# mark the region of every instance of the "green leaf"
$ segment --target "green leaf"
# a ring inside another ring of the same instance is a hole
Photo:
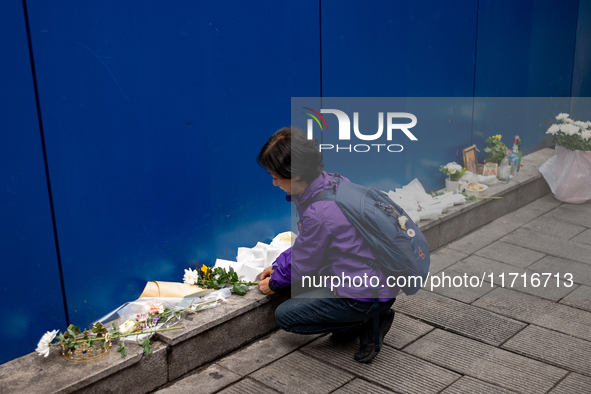
[[[233,288],[234,292],[239,295],[242,296],[244,296],[245,295],[248,288],[248,286],[243,284],[235,283],[234,282]]]
[[[125,342],[123,341],[121,341],[120,346],[117,351],[121,353],[122,358],[126,357]]]
[[[139,342],[139,344],[143,347],[145,355],[149,356],[153,354],[153,352],[150,341],[148,338],[143,341]]]
[[[79,327],[72,324],[71,323],[68,327],[68,331],[72,331],[74,334],[74,336],[81,333],[81,331]]]

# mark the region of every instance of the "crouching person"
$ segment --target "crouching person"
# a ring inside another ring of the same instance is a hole
[[[291,287],[291,297],[277,308],[275,315],[279,327],[287,331],[302,334],[314,334],[331,332],[333,341],[341,343],[350,342],[359,338],[359,348],[354,355],[355,360],[366,363],[376,357],[394,318],[394,312],[391,308],[399,289],[386,286],[386,278],[371,262],[376,260],[367,242],[339,208],[336,202],[318,199],[317,195],[335,186],[330,181],[334,175],[323,171],[323,159],[316,139],[309,140],[302,130],[291,128],[283,128],[275,133],[262,148],[257,160],[260,165],[266,168],[273,180],[273,185],[279,187],[288,194],[287,200],[295,203],[299,216],[298,228],[299,234],[292,247],[281,254],[273,264],[262,273],[258,288],[266,295]],[[346,178],[338,176],[343,181],[349,182]]]

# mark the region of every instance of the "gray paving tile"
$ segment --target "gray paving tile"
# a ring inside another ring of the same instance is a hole
[[[576,261],[584,263],[591,264],[591,245],[588,245],[555,237],[544,233],[533,231],[529,229],[521,228],[501,239],[502,241],[517,245],[557,257]]]
[[[466,273],[452,268],[456,265],[453,266],[448,268],[434,275],[430,275],[426,285],[424,289],[435,293],[445,297],[469,304],[473,302],[487,293],[493,290],[494,286],[487,285],[465,286],[462,284],[456,287],[453,283],[454,277],[459,277],[460,279],[456,278],[456,285],[461,280],[463,283],[469,281],[469,277],[465,278],[462,276]],[[482,273],[478,277],[473,279],[474,283],[481,280]]]
[[[545,254],[541,253],[512,244],[500,241],[497,241],[484,248],[475,252],[476,255],[493,260],[499,261],[514,266],[524,268],[539,260],[545,256]]]
[[[591,229],[587,229],[570,240],[577,242],[586,244],[591,245]]]
[[[157,391],[158,394],[182,394],[194,391],[199,390],[199,393],[206,394],[213,393],[240,379],[240,376],[218,365],[215,364],[197,373],[191,374],[183,378],[166,388]]]
[[[504,388],[524,393],[542,393],[547,391],[566,375],[567,371],[488,345],[445,331],[437,329],[407,347],[404,351],[421,358],[452,370]]]
[[[591,378],[575,373],[571,373],[552,390],[548,394],[576,394],[587,393],[591,392]]]
[[[586,310],[591,312],[591,287],[587,286],[581,285],[559,302],[562,304],[568,305],[576,308]]]
[[[220,365],[242,376],[245,376],[262,367],[280,358],[317,338],[320,335],[302,335],[290,333],[282,330],[278,330],[266,338],[256,341],[250,345],[241,349],[217,362]]]
[[[426,322],[469,337],[497,346],[525,327],[525,324],[499,315],[486,310],[469,305],[422,290],[410,297],[399,297],[393,307],[395,310],[420,319]]]
[[[572,274],[572,282],[579,284],[591,285],[591,265],[558,258],[556,257],[548,256],[528,267],[528,269],[540,273],[552,273],[552,275],[558,274],[561,279],[570,278],[564,274],[568,273]],[[553,277],[554,282],[557,279]]]
[[[496,241],[511,232],[562,204],[551,197],[544,196],[512,212],[501,217],[457,240],[450,243],[447,247],[467,254],[471,254]]]
[[[409,393],[424,394],[437,393],[458,379],[460,375],[430,363],[387,346],[383,347],[378,355],[368,364],[359,363],[354,360],[353,355],[356,349],[356,344],[342,345],[333,345],[325,336],[300,349],[301,351],[338,366],[358,376],[399,393]]]
[[[262,384],[249,378],[245,378],[221,391],[217,394],[276,394],[277,391],[262,385]]]
[[[529,357],[541,360],[546,363],[555,365],[568,370],[591,375],[591,342],[569,336],[561,333],[536,326],[531,325],[508,341],[501,347],[517,352],[519,352]]]
[[[355,379],[342,387],[332,393],[333,394],[357,394],[361,393],[384,394],[391,394],[395,392],[383,388],[360,379]]]
[[[353,379],[353,375],[342,371],[332,366],[325,362],[321,362],[297,351],[253,373],[250,377],[283,393],[328,393],[338,388]]]
[[[529,222],[554,209],[563,203],[553,198],[552,194],[549,194],[537,199],[526,205],[504,216],[506,218],[521,225]]]
[[[504,216],[488,224],[449,244],[447,247],[454,250],[467,254],[471,254],[487,246],[505,236],[509,232],[519,228],[521,224],[517,222],[514,222]]]
[[[468,255],[459,251],[446,247],[439,249],[430,255],[430,266],[429,273],[434,274],[467,257]]]
[[[468,376],[463,376],[462,378],[455,382],[449,387],[442,392],[442,394],[471,394],[476,393],[499,394],[511,394],[515,392],[478,380]]]
[[[587,228],[579,226],[557,219],[549,214],[546,214],[524,225],[523,227],[528,229],[566,239],[570,239],[576,235],[582,232]]]
[[[568,294],[573,291],[573,287],[566,287],[567,282],[561,280],[557,282],[556,278],[541,275],[541,273],[534,270],[524,269],[481,257],[473,255],[449,267],[450,270],[471,276],[476,276],[479,278],[485,277],[485,283],[482,288],[491,290],[491,278],[495,287],[499,287],[512,288],[530,294],[557,302]],[[519,274],[518,278],[513,281],[514,275],[511,274]],[[523,274],[527,280],[524,284]],[[503,282],[502,277],[505,278]]]
[[[396,312],[394,321],[390,330],[386,335],[384,339],[385,343],[398,349],[400,349],[412,342],[423,335],[424,335],[435,328],[416,319],[407,316]]]
[[[591,227],[591,203],[588,202],[584,204],[563,204],[553,211],[551,212],[557,215],[557,219],[569,222],[570,223],[582,226],[587,228]]]
[[[496,289],[479,299],[473,305],[519,320],[551,329],[571,335],[582,339],[591,340],[591,330],[588,329],[591,325],[591,313],[568,306],[511,290],[500,288]]]

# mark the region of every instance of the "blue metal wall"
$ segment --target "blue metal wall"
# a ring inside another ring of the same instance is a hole
[[[446,125],[431,121],[420,144],[405,144],[406,154],[393,157],[388,168],[371,175],[347,166],[346,160],[327,155],[327,164],[355,180],[394,187],[417,177],[429,188],[438,187],[444,180],[433,175],[440,164],[461,159],[461,148],[514,125],[505,122],[506,114],[517,115],[514,109],[473,97],[506,96],[554,96],[557,106],[537,113],[534,107],[522,121],[526,150],[541,144],[545,127],[532,124],[569,110],[569,96],[589,92],[588,48],[590,23],[588,2],[549,0],[523,2],[474,0],[405,2],[399,1],[307,1],[216,2],[149,1],[84,4],[74,1],[51,2],[27,0],[47,160],[44,165],[22,1],[8,0],[1,7],[2,52],[9,61],[0,64],[3,131],[0,212],[3,251],[8,264],[3,282],[3,298],[18,312],[4,311],[16,324],[3,326],[1,334],[21,341],[1,354],[0,363],[30,351],[45,330],[65,327],[65,317],[50,209],[55,211],[69,321],[83,326],[126,301],[137,298],[147,280],[180,280],[186,266],[213,262],[216,257],[233,259],[238,246],[252,245],[290,227],[290,208],[266,172],[255,165],[256,154],[272,132],[290,123],[290,97],[402,97],[399,106],[412,113],[417,101],[407,97],[455,97],[450,101],[433,101],[433,120],[440,113],[450,114]],[[22,286],[35,268],[34,288]],[[51,180],[53,208],[49,203],[46,169]]]
[[[41,335],[47,330],[65,326],[66,318],[61,288],[47,184],[27,40],[23,7],[20,1],[4,1],[0,15],[0,48],[3,60],[0,64],[0,123],[1,127],[0,162],[0,247],[2,253],[2,305],[1,309],[2,323],[0,333],[2,340],[0,363],[34,350]]]

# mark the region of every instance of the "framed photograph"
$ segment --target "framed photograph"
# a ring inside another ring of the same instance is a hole
[[[464,166],[467,170],[475,174],[477,174],[477,162],[476,149],[476,145],[473,145],[463,150],[463,154]]]
[[[483,174],[481,175],[488,176],[492,175],[496,176],[497,174],[498,164],[496,163],[487,163],[486,165],[485,163],[483,170]]]

